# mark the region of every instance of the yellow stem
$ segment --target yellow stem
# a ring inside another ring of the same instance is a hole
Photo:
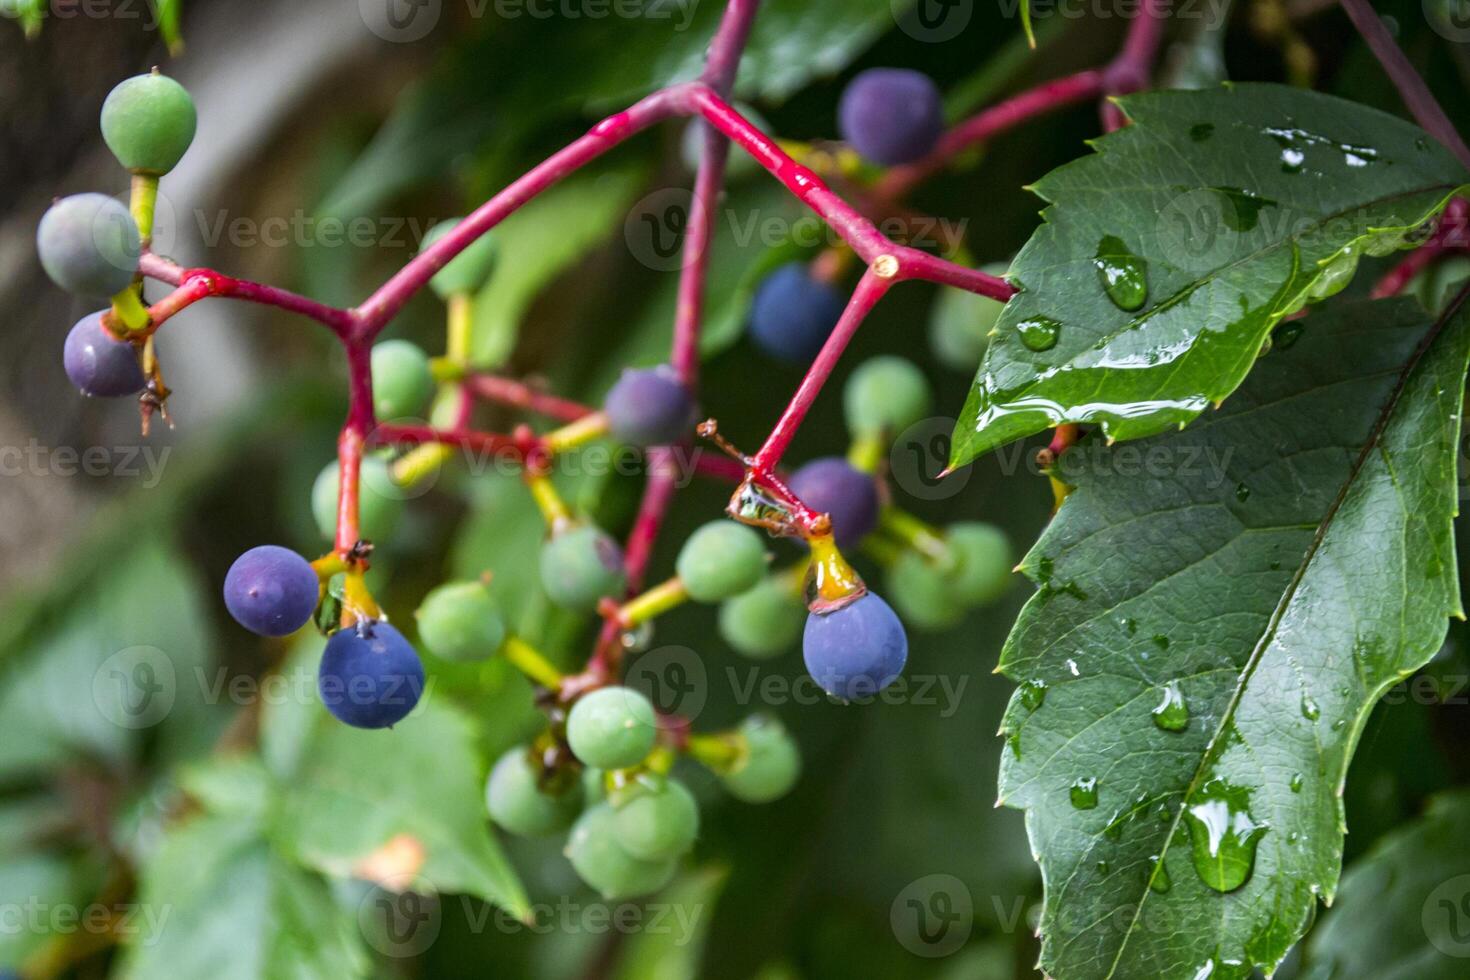
[[[438,471],[453,455],[454,447],[440,443],[425,443],[411,449],[392,464],[391,473],[393,482],[398,486],[411,487],[430,475]]]
[[[691,734],[686,741],[685,754],[718,773],[727,771],[735,766],[744,756],[748,750],[745,737],[739,732],[711,734]]]
[[[947,561],[950,556],[942,531],[897,507],[887,506],[880,514],[879,529],[907,545],[936,561]]]
[[[554,530],[571,521],[571,512],[557,491],[549,476],[527,471],[524,476],[525,483],[530,490],[534,500],[548,526]]]
[[[474,299],[471,293],[456,293],[447,299],[447,329],[446,356],[452,362],[461,366],[469,364],[473,326]]]
[[[546,434],[542,440],[547,450],[553,453],[560,453],[600,438],[608,432],[608,420],[603,412],[594,412],[551,432]]]
[[[349,569],[346,573],[344,581],[344,594],[342,616],[342,626],[347,627],[362,619],[381,619],[381,611],[366,585],[364,573],[357,569]]]
[[[146,174],[134,174],[131,181],[130,204],[130,211],[138,228],[143,244],[148,245],[153,237],[159,182],[158,176]]]
[[[311,564],[319,579],[325,581],[347,570],[347,565],[340,555],[333,552],[316,559]]]
[[[504,642],[500,651],[510,663],[535,683],[552,690],[559,688],[564,677],[545,656],[518,637],[508,636]]]
[[[686,602],[690,597],[680,577],[676,576],[648,590],[624,604],[619,611],[619,619],[628,628],[636,627]]]
[[[813,564],[808,574],[814,580],[816,596],[822,600],[839,601],[855,594],[864,588],[863,580],[842,555],[831,535],[823,535],[808,539]]]
[[[881,435],[870,434],[857,436],[851,444],[847,456],[849,463],[859,471],[871,474],[877,472],[885,455],[885,444]]]
[[[150,316],[140,297],[137,287],[131,284],[112,298],[112,321],[130,333],[136,333],[147,329],[151,322]]]

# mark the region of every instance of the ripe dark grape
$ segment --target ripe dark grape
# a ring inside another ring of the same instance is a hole
[[[805,464],[792,474],[788,482],[789,489],[813,511],[828,514],[832,522],[834,537],[839,547],[845,549],[854,546],[876,526],[880,507],[877,484],[872,476],[857,469],[842,457],[823,457]]]
[[[818,353],[840,317],[845,305],[845,298],[832,284],[812,278],[807,264],[792,262],[777,268],[761,282],[752,301],[748,325],[751,340],[767,354],[779,360],[798,365],[808,364]]]
[[[365,621],[334,633],[328,640],[319,671],[318,689],[324,704],[335,717],[353,727],[372,729],[389,727],[406,717],[418,703],[426,685],[424,668],[415,650],[396,628],[383,621]]]
[[[908,646],[905,631],[897,616],[884,600],[869,591],[854,601],[831,612],[809,614],[803,635],[803,653],[808,672],[823,690],[840,699],[850,701],[874,695],[897,679],[906,664]]]
[[[196,108],[188,92],[176,81],[156,72],[127,79],[115,87],[105,100],[101,113],[101,127],[104,140],[122,165],[132,172],[157,176],[168,173],[174,168],[192,143],[197,125]]]
[[[763,714],[749,716],[741,725],[739,731],[745,742],[745,751],[729,770],[721,774],[721,780],[730,794],[747,803],[769,803],[785,795],[793,788],[800,774],[801,760],[795,741],[776,717]]]
[[[648,861],[632,856],[619,843],[617,812],[609,803],[602,802],[588,808],[573,827],[565,851],[578,875],[607,900],[623,899],[654,892],[668,883],[677,869],[677,858]]]
[[[549,598],[558,605],[576,611],[591,611],[602,597],[618,597],[624,589],[625,579],[622,551],[616,542],[604,532],[592,525],[582,525],[557,532],[542,546],[540,561],[541,580]]]
[[[102,324],[103,310],[84,317],[74,325],[64,342],[63,355],[64,368],[70,380],[84,395],[100,397],[119,397],[139,393],[147,383],[135,349],[131,343],[117,340]]]
[[[584,796],[581,780],[574,777],[561,793],[550,793],[539,784],[539,767],[526,746],[518,746],[505,753],[496,763],[487,782],[486,797],[488,812],[495,823],[509,832],[524,837],[546,836],[563,831],[572,824],[582,807]]]
[[[625,371],[606,396],[604,408],[612,435],[623,442],[641,447],[674,443],[690,436],[697,421],[697,406],[689,390],[670,367],[662,365],[653,369]]]
[[[246,629],[263,636],[284,636],[294,632],[310,620],[319,599],[319,578],[309,562],[294,551],[283,547],[268,545],[252,548],[236,559],[227,573],[224,585],[224,599],[229,612]]]
[[[642,693],[627,687],[615,686],[595,690],[578,699],[569,713],[567,723],[567,741],[576,757],[586,765],[604,769],[628,768],[641,762],[653,748],[657,732],[657,724],[653,706]]]
[[[921,72],[905,69],[873,68],[856,75],[843,92],[838,110],[840,131],[844,140],[868,160],[886,166],[908,163],[922,158],[933,149],[944,128],[942,97],[934,82]]]
[[[37,247],[40,260],[49,277],[60,287],[70,292],[95,298],[112,297],[130,285],[138,267],[141,245],[139,230],[126,205],[103,194],[87,193],[60,199],[47,210],[37,228]]]
[[[767,553],[759,533],[748,527],[728,520],[718,520],[700,527],[686,540],[677,557],[676,570],[690,596],[699,602],[717,602],[746,592],[759,582],[766,569]]]

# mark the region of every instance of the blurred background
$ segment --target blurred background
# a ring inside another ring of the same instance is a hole
[[[273,541],[314,556],[328,547],[309,514],[310,485],[332,453],[346,398],[337,344],[314,324],[234,302],[206,301],[177,318],[159,337],[176,427],[142,438],[131,406],[80,398],[61,371],[61,338],[86,309],[47,282],[34,256],[34,226],[53,197],[92,189],[122,195],[127,183],[96,131],[99,105],[116,82],[158,64],[193,92],[200,132],[182,165],[163,182],[157,252],[348,306],[406,261],[434,221],[464,213],[605,114],[671,80],[694,76],[721,9],[717,0],[563,1],[185,0],[173,53],[146,0],[53,4],[33,40],[11,14],[0,20],[0,371],[0,964],[30,977],[915,977],[1033,977],[1037,882],[1020,813],[995,807],[996,730],[1010,685],[991,671],[1028,585],[945,633],[913,633],[909,673],[930,685],[896,702],[846,708],[799,696],[800,655],[743,661],[715,636],[712,608],[691,606],[661,620],[644,656],[689,664],[697,728],[720,729],[761,706],[777,713],[801,742],[806,773],[793,795],[764,808],[733,802],[701,771],[687,774],[703,805],[702,839],[676,883],[648,902],[603,904],[580,885],[555,845],[503,839],[488,826],[480,796],[488,761],[538,728],[529,685],[501,666],[432,665],[434,709],[384,738],[334,727],[314,699],[313,642],[262,641],[230,623],[218,596],[225,569],[246,547]],[[677,263],[649,235],[691,180],[677,123],[636,138],[521,211],[500,229],[500,268],[476,302],[476,359],[595,403],[622,367],[666,357]],[[737,89],[785,140],[834,139],[836,98],[853,72],[880,64],[918,67],[939,80],[955,118],[1026,84],[1106,61],[1122,36],[1124,3],[1038,9],[1039,51],[1027,53],[1013,5],[960,2],[917,10],[903,0],[766,0]],[[567,666],[587,655],[588,624],[551,612],[530,580],[542,526],[515,475],[454,466],[416,495],[375,561],[374,590],[398,622],[440,581],[491,572],[518,628]],[[972,374],[937,361],[927,342],[934,289],[912,283],[883,300],[793,447],[793,462],[847,449],[837,391],[852,366],[874,353],[900,353],[926,368],[941,416],[894,448],[895,499],[936,525],[976,518],[1004,526],[1019,557],[1050,515],[1050,489],[1028,464],[1035,445],[982,461],[941,485],[929,481]],[[703,405],[737,446],[757,446],[801,376],[758,355],[740,335],[757,273],[827,239],[777,184],[745,168],[734,171],[714,247]],[[1215,2],[1173,22],[1163,82],[1197,86],[1227,77],[1301,82],[1401,112],[1339,10],[1326,2]],[[1348,790],[1349,862],[1435,791],[1465,777],[1465,693],[1435,680],[1428,695],[1390,698],[1369,725]],[[914,206],[954,222],[977,262],[1005,262],[1031,233],[1039,204],[1020,188],[1080,152],[1099,124],[1086,106],[1029,124],[918,191]],[[1379,4],[1458,122],[1468,121],[1466,49],[1427,3]],[[627,530],[642,482],[636,467],[588,466],[563,478],[568,496],[618,534]],[[722,509],[727,488],[699,481],[681,492],[654,563],[653,582],[669,572],[680,540]],[[443,309],[428,295],[413,302],[386,333],[440,352]],[[489,907],[510,867],[538,913],[533,928]],[[404,833],[426,843],[429,860],[407,872],[385,843]],[[1466,672],[1454,642],[1430,669],[1431,681]],[[156,696],[141,716],[119,700],[140,683]]]

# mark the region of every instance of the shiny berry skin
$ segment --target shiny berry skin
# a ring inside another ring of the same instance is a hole
[[[772,716],[760,714],[747,718],[738,729],[745,743],[745,751],[729,770],[721,774],[721,781],[731,795],[745,802],[754,804],[769,803],[787,794],[797,782],[801,769],[800,753],[794,740],[779,721]]]
[[[868,592],[856,600],[831,612],[809,614],[803,636],[803,655],[808,672],[821,688],[840,700],[851,701],[875,695],[899,677],[907,660],[908,644],[904,627],[888,604],[874,593]]]
[[[397,526],[402,513],[403,492],[394,483],[388,463],[377,456],[367,456],[362,459],[359,486],[359,520],[362,536],[377,543],[388,540]],[[330,540],[336,533],[339,490],[339,464],[334,460],[324,468],[313,485],[311,496],[312,514],[321,533]]]
[[[935,83],[921,72],[906,69],[874,68],[865,71],[853,78],[842,94],[838,108],[839,130],[843,139],[869,161],[886,166],[908,163],[921,159],[933,149],[944,128],[942,97]]]
[[[611,434],[624,443],[642,447],[675,443],[690,437],[698,420],[698,408],[690,392],[670,367],[661,365],[647,370],[625,370],[607,395],[603,405]]]
[[[906,623],[926,629],[939,630],[954,626],[963,616],[967,605],[954,594],[950,584],[955,571],[941,566],[915,551],[906,550],[897,558],[886,576],[888,593]]]
[[[498,249],[494,236],[487,233],[476,240],[445,265],[430,281],[431,288],[442,298],[446,299],[452,296],[475,293],[487,282],[494,266]],[[438,223],[426,233],[421,243],[421,251],[427,249],[454,229],[462,219],[451,219]]]
[[[569,713],[567,721],[567,741],[573,752],[585,765],[605,769],[624,769],[640,763],[653,748],[657,732],[656,716],[652,705],[642,693],[627,687],[613,686],[592,691],[577,700]]]
[[[628,791],[626,798],[615,801],[617,841],[624,850],[633,857],[649,861],[680,857],[693,846],[699,830],[699,809],[694,797],[682,784],[671,778],[651,775],[643,777]]]
[[[910,361],[894,356],[882,356],[865,361],[850,376],[844,388],[843,403],[848,427],[855,436],[873,437],[898,434],[926,417],[932,406],[932,390],[922,371]]]
[[[85,395],[99,397],[118,397],[136,394],[146,386],[146,379],[139,362],[137,351],[131,343],[117,340],[102,324],[103,310],[84,317],[73,326],[63,345],[63,366],[71,382]]]
[[[592,525],[579,525],[555,533],[543,545],[540,556],[540,572],[542,584],[549,598],[558,605],[574,611],[592,611],[602,597],[620,597],[626,582],[621,548],[609,535]]]
[[[115,87],[104,102],[101,113],[101,129],[105,141],[123,167],[135,173],[160,176],[174,169],[192,142],[197,128],[197,114],[192,98],[179,82],[155,72],[127,79]]]
[[[40,260],[49,277],[60,287],[72,293],[97,298],[112,297],[131,285],[139,263],[141,240],[137,226],[126,205],[103,194],[87,193],[63,198],[52,205],[43,216],[37,228],[37,249]]]
[[[755,659],[769,659],[794,646],[801,634],[807,614],[806,606],[799,593],[788,580],[778,576],[765,578],[749,590],[722,603],[718,619],[719,632],[729,645],[742,655]]]
[[[760,534],[750,527],[727,520],[717,520],[704,525],[691,534],[681,549],[676,561],[676,570],[690,596],[699,602],[717,602],[746,592],[759,582],[767,567],[767,553]]]
[[[607,900],[625,899],[657,891],[671,880],[677,869],[677,860],[672,858],[649,861],[632,856],[619,844],[617,814],[611,804],[603,802],[589,807],[575,823],[564,851],[580,878]]]
[[[554,795],[541,787],[539,767],[526,746],[518,746],[503,754],[493,768],[487,782],[486,795],[487,809],[493,821],[508,832],[522,837],[541,837],[559,833],[572,825],[583,805],[584,795],[580,779],[572,779],[563,792]]]
[[[809,364],[820,350],[842,313],[846,300],[833,285],[812,278],[807,264],[792,262],[777,268],[760,283],[753,298],[748,323],[749,335],[757,347],[772,357],[785,362],[802,366]]]
[[[842,457],[823,457],[805,464],[792,474],[786,485],[810,510],[830,515],[834,537],[839,547],[845,549],[853,547],[876,527],[880,506],[877,483],[872,476],[857,469]]]
[[[989,344],[990,334],[1006,305],[997,300],[954,287],[941,287],[930,313],[929,326],[929,342],[936,359],[950,369],[968,374],[975,372]],[[988,267],[984,270],[998,275],[1005,271],[1004,265]]]
[[[293,550],[267,544],[250,549],[235,560],[224,579],[224,599],[230,614],[246,629],[263,636],[281,637],[293,633],[311,619],[319,598],[319,578],[309,562]]]
[[[418,416],[426,408],[434,390],[434,380],[430,370],[429,359],[422,349],[408,341],[396,339],[382,342],[374,346],[371,353],[371,366],[373,378],[373,400],[375,415],[381,422]]]
[[[425,674],[422,662],[411,645],[396,628],[383,621],[365,621],[336,632],[328,639],[319,670],[318,690],[324,704],[335,717],[353,727],[368,729],[391,727],[409,714],[418,702],[425,688]]]
[[[425,648],[438,657],[452,661],[467,662],[486,659],[495,653],[503,643],[506,635],[504,618],[498,605],[482,581],[445,583],[429,592],[416,613],[419,637]]]
[[[980,522],[967,522],[953,525],[946,532],[945,537],[955,561],[955,572],[949,579],[951,591],[962,601],[973,605],[993,602],[1005,594],[1013,583],[1014,556],[1004,532],[996,526]]]

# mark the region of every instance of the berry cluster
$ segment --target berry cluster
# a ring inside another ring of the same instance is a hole
[[[807,671],[833,698],[849,702],[871,696],[896,680],[908,659],[909,639],[895,609],[867,587],[843,554],[860,549],[884,568],[898,613],[919,627],[944,627],[1004,592],[1011,561],[1005,536],[986,524],[933,528],[897,507],[882,467],[893,438],[929,414],[933,397],[923,373],[902,358],[878,357],[853,371],[843,396],[852,447],[846,456],[814,459],[783,476],[775,467],[801,411],[753,457],[743,456],[720,437],[713,419],[700,423],[687,329],[668,364],[624,372],[595,410],[474,370],[469,353],[473,298],[498,265],[495,238],[473,217],[435,225],[405,276],[355,310],[332,310],[292,294],[203,270],[182,270],[149,250],[158,184],[189,148],[196,122],[194,104],[183,87],[156,72],[121,82],[102,109],[102,135],[133,180],[128,206],[99,193],[58,200],[41,221],[37,238],[41,262],[58,286],[111,303],[75,324],[63,347],[67,375],[89,397],[139,396],[144,425],[168,400],[154,337],[162,322],[200,298],[232,294],[304,313],[332,329],[346,348],[354,398],[336,458],[322,470],[311,492],[312,513],[333,549],[313,562],[290,549],[266,544],[239,556],[224,579],[224,603],[239,625],[264,637],[285,637],[312,623],[327,637],[317,680],[322,703],[340,721],[361,729],[390,728],[411,714],[426,688],[426,665],[411,640],[384,616],[365,581],[374,546],[395,533],[406,486],[448,461],[455,447],[505,449],[515,457],[548,529],[536,569],[544,595],[562,609],[600,617],[603,631],[586,670],[568,676],[508,627],[506,611],[488,581],[448,582],[428,592],[414,616],[417,644],[434,660],[468,663],[501,656],[533,680],[548,722],[540,735],[496,761],[485,789],[489,816],[507,832],[534,837],[567,832],[566,854],[584,881],[611,898],[660,888],[699,833],[699,807],[672,770],[680,754],[707,766],[739,800],[763,804],[789,793],[801,769],[796,743],[776,719],[757,714],[727,732],[699,733],[617,680],[624,638],[683,603],[718,604],[719,634],[742,656],[770,659],[801,641]],[[931,332],[943,362],[970,368],[1002,302],[965,291],[979,282],[1001,297],[1009,286],[894,244],[869,258],[870,270],[849,301],[838,283],[857,246],[774,269],[756,291],[746,326],[751,343],[777,360],[801,364],[835,360],[855,324],[893,279],[928,277],[945,283]],[[605,437],[646,451],[653,483],[663,453],[699,432],[738,459],[709,467],[738,483],[725,518],[701,526],[679,549],[672,578],[643,590],[641,582],[657,511],[624,546],[561,499],[550,478],[559,453]],[[921,160],[933,151],[942,127],[938,90],[919,73],[877,69],[857,76],[842,99],[839,122],[846,142],[871,163],[884,166]],[[376,338],[411,289],[428,284],[446,306],[446,354],[435,358],[408,341]],[[476,395],[551,417],[563,426],[539,435],[527,424],[504,436],[469,428]],[[805,557],[776,570],[758,527],[805,545]],[[714,127],[736,112],[705,88],[688,105]],[[143,302],[143,276],[173,283],[177,292],[150,307]],[[901,270],[899,256],[935,270]],[[698,141],[690,165],[706,167]]]

